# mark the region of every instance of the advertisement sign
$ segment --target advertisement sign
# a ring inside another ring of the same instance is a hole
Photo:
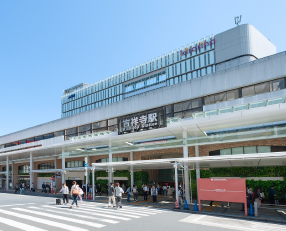
[[[123,134],[127,133],[136,132],[140,131],[153,129],[165,126],[165,115],[164,110],[162,107],[161,109],[157,109],[148,111],[141,112],[119,118],[119,134]]]
[[[199,207],[199,211],[201,211],[201,200],[218,201],[227,202],[244,203],[245,205],[245,214],[247,217],[247,207],[246,188],[246,184],[245,179],[236,179],[216,178],[212,178],[210,179],[197,179],[198,197]]]

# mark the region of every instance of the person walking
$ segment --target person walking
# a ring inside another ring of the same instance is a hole
[[[271,186],[270,190],[269,191],[269,196],[270,204],[275,204],[275,196],[276,196],[274,192],[274,186]]]
[[[172,198],[173,192],[170,186],[168,186],[167,193],[168,198],[169,197],[168,201]]]
[[[34,182],[33,184],[32,182],[30,192],[35,192],[34,186]]]
[[[167,186],[165,185],[163,185],[163,191],[165,197],[167,193]]]
[[[134,198],[134,202],[137,202],[138,192],[136,187],[134,183],[132,190]]]
[[[108,207],[111,207],[111,199],[113,203],[113,207],[115,207],[115,198],[114,191],[114,187],[113,183],[110,183],[110,186],[108,188],[108,199],[109,197],[108,203]]]
[[[15,187],[15,191],[16,195],[19,189],[19,187],[18,183],[16,183]]]
[[[127,201],[130,202],[131,190],[131,188],[129,186],[126,191],[126,193],[128,193]]]
[[[158,191],[155,187],[155,185],[153,185],[151,189],[151,194],[153,201],[153,203],[157,202],[157,199]]]
[[[63,195],[63,204],[67,204],[69,201],[68,197],[69,191],[68,186],[67,188],[66,183],[63,183],[62,189],[58,192],[61,192]]]
[[[79,194],[79,190],[77,186],[76,181],[73,181],[73,184],[71,188],[71,192],[70,192],[73,199],[73,201],[70,207],[71,210],[73,205],[75,203],[77,208],[79,208],[79,207],[77,203],[78,196]]]
[[[121,188],[119,183],[116,183],[115,191],[116,199],[117,197],[117,202],[116,209],[117,209],[119,208],[117,207],[122,208],[122,193],[124,193],[124,190]]]
[[[122,188],[125,193],[126,188],[124,184],[124,182],[121,187],[122,187]]]
[[[144,194],[144,199],[146,202],[148,198],[149,188],[147,185],[148,184],[144,184],[143,190]]]
[[[101,185],[99,183],[97,189],[98,196],[101,196]]]

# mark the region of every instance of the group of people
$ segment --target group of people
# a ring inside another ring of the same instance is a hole
[[[15,188],[15,193],[19,193],[17,192],[19,191],[21,195],[25,190],[26,192],[26,185],[24,181],[23,183],[18,183],[20,184],[16,183],[14,190]],[[28,189],[29,187],[29,185],[27,185]]]
[[[47,182],[43,182],[42,185],[42,192],[46,193],[50,192],[48,193],[51,193],[51,186],[52,188],[51,184],[50,184]]]

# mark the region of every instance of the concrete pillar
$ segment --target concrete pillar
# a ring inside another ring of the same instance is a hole
[[[65,153],[66,152],[62,151],[62,184],[65,183],[66,183],[65,174]]]
[[[6,159],[6,190],[9,190],[9,157],[7,154]]]
[[[174,163],[175,177],[175,188],[176,200],[179,204],[178,195],[178,174],[177,163]]]
[[[57,177],[55,173],[55,185],[54,190],[56,190],[57,186]],[[55,169],[57,169],[57,155],[55,158],[55,163],[54,166],[55,164]]]
[[[11,170],[12,170],[11,180],[12,184],[12,189],[14,186],[14,162],[12,161],[11,165],[12,164]]]
[[[130,174],[131,176],[131,190],[134,184],[134,175],[133,166],[131,166]],[[130,161],[133,161],[133,153],[131,150],[130,155]]]
[[[108,180],[109,186],[112,181],[113,172],[111,168],[109,168],[108,171]],[[113,162],[112,161],[112,144],[110,140],[109,142],[109,163]]]
[[[196,177],[197,179],[200,178],[200,163],[197,162],[196,165]],[[199,157],[199,147],[197,144],[195,147],[195,156],[198,157]]]
[[[188,205],[190,202],[190,192],[189,175],[189,170],[188,165],[185,165],[184,168],[184,178],[185,183],[184,187],[185,191],[185,197],[187,201]],[[184,130],[183,133],[183,156],[184,158],[188,158],[188,154],[187,137],[187,131]]]
[[[95,176],[94,167],[92,170],[92,187],[93,197],[93,201],[95,198],[95,185],[94,184],[95,180]]]
[[[32,187],[32,183],[34,183],[34,178],[33,175],[34,177],[33,169],[34,171],[33,166],[33,156],[31,152],[30,155],[30,191]]]
[[[87,180],[86,184],[90,184],[91,183],[90,180],[90,176],[89,178],[90,174],[90,170],[87,170],[86,173],[86,182]],[[89,156],[85,157],[86,159],[85,160],[88,165],[86,166],[89,167],[91,166],[90,160],[90,157]]]

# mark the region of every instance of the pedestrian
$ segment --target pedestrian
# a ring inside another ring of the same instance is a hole
[[[153,203],[157,202],[157,198],[158,192],[156,188],[155,189],[155,185],[153,185],[151,189],[151,194],[153,201]]]
[[[116,183],[115,191],[116,199],[117,197],[117,202],[116,209],[117,209],[119,208],[117,207],[122,208],[122,193],[124,193],[124,190],[121,188],[119,183]]]
[[[69,190],[67,186],[66,187],[66,183],[63,183],[62,189],[58,192],[61,192],[63,195],[63,204],[65,204],[69,203],[69,197],[68,199]]]
[[[168,186],[167,191],[167,196],[169,197],[168,201],[172,198],[173,192],[170,186]]]
[[[163,191],[165,197],[167,193],[167,186],[165,185],[163,185]]]
[[[19,187],[18,183],[16,183],[15,187],[15,191],[16,195],[19,189]]]
[[[258,207],[262,206],[261,205],[261,201],[262,199],[260,195],[260,188],[256,188],[254,194],[253,192],[253,196],[254,202],[256,202]]]
[[[275,196],[276,196],[274,192],[274,186],[271,186],[270,190],[269,191],[269,196],[270,204],[275,204]]]
[[[34,186],[34,182],[33,184],[32,182],[30,192],[35,192]]]
[[[109,189],[108,182],[105,186],[105,189],[108,196],[108,187]]]
[[[83,183],[82,188],[85,198],[87,198],[86,191],[86,185],[84,184]]]
[[[101,196],[101,185],[99,183],[97,189],[98,196]]]
[[[143,190],[144,192],[144,200],[147,201],[147,199],[149,192],[149,186],[148,188],[147,184],[144,184]]]
[[[81,202],[82,200],[83,191],[79,186],[78,184],[77,187],[79,191],[79,195],[78,195],[80,199]]]
[[[125,193],[126,187],[123,182],[122,186],[121,186]]]
[[[126,191],[126,193],[128,193],[127,201],[130,202],[131,188],[129,186]]]
[[[134,183],[132,190],[134,198],[134,202],[136,202],[137,201],[138,193],[137,189]]]
[[[181,204],[182,206],[183,200],[183,191],[181,187],[180,186],[178,191],[179,199],[179,204]]]
[[[111,199],[113,203],[113,207],[115,207],[115,199],[114,188],[114,184],[112,183],[110,183],[110,186],[108,188],[108,196],[109,198],[108,203],[108,207],[111,207]]]
[[[42,186],[42,192],[45,192],[45,183],[43,181]]]
[[[74,203],[75,203],[77,208],[79,208],[78,203],[77,205],[77,201],[79,193],[79,189],[77,187],[76,181],[71,182],[73,183],[72,188],[71,186],[71,190],[70,192],[73,199],[73,201],[70,207],[71,210]]]
[[[22,184],[20,184],[20,194],[23,194],[24,189]]]

